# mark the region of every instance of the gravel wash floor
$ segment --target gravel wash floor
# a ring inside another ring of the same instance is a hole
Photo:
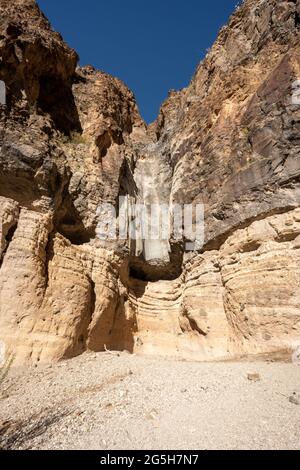
[[[127,354],[87,353],[80,357],[53,365],[12,369],[0,389],[0,449],[61,449],[132,450],[136,449],[157,450],[248,449],[300,449],[300,409],[297,399],[290,399],[300,395],[300,367],[294,364],[253,362],[228,363],[194,363],[135,356]],[[259,373],[260,381],[248,380],[248,373]]]

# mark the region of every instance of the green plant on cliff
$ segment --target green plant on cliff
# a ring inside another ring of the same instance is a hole
[[[82,135],[81,133],[77,132],[71,132],[71,134],[69,135],[60,135],[62,136],[58,139],[59,143],[63,144],[64,145],[74,145],[87,144],[87,138]]]

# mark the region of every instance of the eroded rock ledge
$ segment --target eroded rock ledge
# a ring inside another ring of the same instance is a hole
[[[264,354],[291,351],[300,341],[300,178],[299,137],[300,107],[291,100],[294,81],[300,78],[299,1],[246,0],[229,21],[186,89],[172,93],[162,107],[157,121],[148,128],[141,118],[133,95],[121,81],[91,67],[78,68],[76,55],[51,28],[33,0],[20,0],[14,4],[0,0],[0,79],[6,84],[7,104],[0,107],[0,338],[15,355],[17,362],[58,360],[75,356],[87,350],[100,351],[111,349],[200,360],[216,360],[251,354]],[[156,244],[146,243],[141,246],[131,241],[100,243],[95,234],[100,215],[96,210],[103,201],[117,205],[119,196],[126,196],[137,202],[156,203],[204,203],[206,225],[204,250],[193,254],[185,253],[182,245],[171,240]]]

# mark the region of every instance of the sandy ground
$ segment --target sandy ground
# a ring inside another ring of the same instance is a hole
[[[133,356],[123,353],[119,355],[101,354],[88,354],[56,365],[25,369],[12,369],[1,388],[0,411],[0,447],[14,449],[127,449],[163,450],[242,449],[300,449],[300,406],[289,401],[294,392],[300,394],[300,367],[292,364],[276,363],[191,363]],[[250,371],[260,373],[261,380],[257,382],[249,381],[247,375]]]

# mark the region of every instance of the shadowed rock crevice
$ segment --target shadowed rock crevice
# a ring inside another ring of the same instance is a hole
[[[61,206],[58,211],[55,223],[57,231],[70,241],[74,245],[81,245],[87,243],[96,236],[95,232],[96,230],[96,226],[90,227],[86,227],[82,219],[82,215],[78,212],[70,195],[67,187]]]
[[[129,262],[129,276],[135,279],[145,281],[154,282],[162,280],[174,280],[179,278],[182,273],[183,253],[182,246],[178,245],[174,245],[170,254],[170,259],[168,262],[164,262],[161,260],[156,260],[146,261],[142,255],[139,257],[130,257]]]
[[[6,253],[8,249],[9,245],[13,238],[15,232],[17,228],[17,223],[14,223],[7,231],[7,232],[5,236],[5,244],[4,248],[0,254],[0,269],[2,264]]]
[[[298,8],[295,13],[295,25],[298,29],[300,26],[300,9],[298,4]]]
[[[72,92],[71,83],[66,83],[62,78],[49,75],[41,75],[39,82],[39,95],[37,101],[37,109],[49,115],[52,119],[56,128],[66,134],[71,134],[71,132],[82,132],[80,121],[73,94]]]
[[[55,232],[54,230],[50,232],[48,236],[48,240],[45,249],[45,276],[44,274],[45,280],[45,295],[49,284],[49,273],[50,269],[49,268],[50,264],[53,259],[54,255],[54,244]]]
[[[89,242],[95,236],[94,232],[88,232],[84,226],[78,214],[74,207],[69,213],[62,218],[58,226],[58,232],[68,239],[74,245],[81,245]]]

